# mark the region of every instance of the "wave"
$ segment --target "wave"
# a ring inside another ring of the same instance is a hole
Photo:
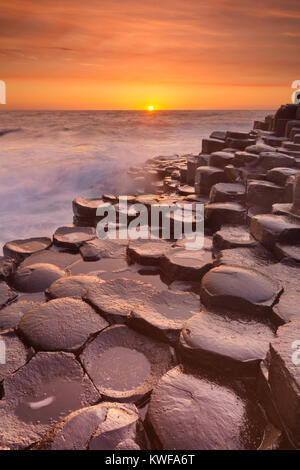
[[[270,111],[163,111],[149,115],[143,111],[120,112],[116,111],[68,111],[47,112],[0,111],[0,136],[8,135],[0,141],[0,163],[1,167],[0,180],[0,247],[7,240],[32,236],[51,235],[58,226],[72,223],[72,214],[71,201],[76,196],[99,197],[105,192],[124,194],[135,191],[130,187],[125,170],[130,166],[143,164],[147,159],[159,155],[198,153],[201,149],[201,139],[214,130],[246,130],[251,128],[253,120],[263,118]]]
[[[4,136],[4,135],[12,133],[21,131],[23,129],[19,128],[15,128],[13,129],[0,129],[0,137]]]

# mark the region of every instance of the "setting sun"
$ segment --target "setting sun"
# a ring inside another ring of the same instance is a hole
[[[153,111],[154,109],[155,108],[151,105],[149,106],[148,107],[148,111]]]

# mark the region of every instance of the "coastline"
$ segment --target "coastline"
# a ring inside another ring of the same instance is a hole
[[[0,448],[23,449],[103,448],[106,431],[114,429],[105,445],[112,450],[163,449],[285,449],[300,447],[300,427],[297,421],[300,405],[300,377],[297,350],[300,339],[300,293],[299,289],[300,235],[300,105],[285,105],[263,121],[256,121],[250,132],[216,131],[203,140],[201,154],[150,158],[144,165],[131,167],[128,172],[136,191],[129,196],[129,204],[144,204],[150,215],[153,204],[189,204],[193,213],[195,203],[204,204],[205,243],[200,250],[186,250],[184,241],[175,238],[150,240],[99,240],[95,230],[101,219],[96,213],[99,206],[119,203],[117,196],[106,194],[99,199],[78,197],[73,201],[74,225],[58,228],[52,237],[7,242],[4,247],[4,258],[0,259],[0,343],[5,344],[6,356],[0,367],[0,376],[4,392],[0,403],[1,433]],[[72,401],[65,402],[71,389]]]

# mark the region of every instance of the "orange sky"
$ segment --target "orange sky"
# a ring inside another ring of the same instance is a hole
[[[9,0],[0,0],[0,79],[7,83],[7,105],[0,105],[0,109],[144,109],[151,104],[160,109],[201,109],[274,108],[291,100],[291,82],[300,78],[300,0],[167,0]]]

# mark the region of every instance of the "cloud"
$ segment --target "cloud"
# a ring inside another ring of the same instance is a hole
[[[258,4],[252,0],[142,0],[90,0],[84,3],[80,0],[13,0],[2,0],[0,12],[1,39],[0,43],[1,73],[5,79],[34,80],[59,80],[63,83],[77,79],[84,85],[94,80],[104,84],[111,82],[136,83],[175,84],[184,88],[190,83],[241,84],[257,86],[288,84],[294,79],[298,69],[299,46],[300,0],[263,0]]]

